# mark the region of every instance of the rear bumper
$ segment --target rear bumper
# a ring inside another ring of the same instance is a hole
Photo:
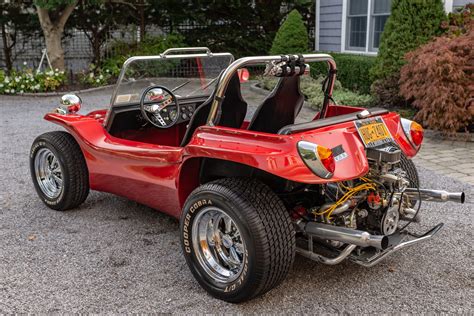
[[[352,254],[349,256],[349,260],[366,267],[371,267],[375,265],[391,254],[401,249],[423,242],[430,239],[440,231],[444,224],[440,223],[432,228],[428,231],[421,235],[416,235],[405,231],[394,235],[390,236],[390,243],[393,245],[382,251],[374,253],[364,253],[360,255],[356,255]]]

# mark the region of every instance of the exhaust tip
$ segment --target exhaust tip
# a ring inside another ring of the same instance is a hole
[[[380,244],[381,245],[381,249],[384,250],[388,248],[389,244],[389,240],[388,236],[383,236],[383,237]]]
[[[464,204],[465,200],[465,193],[463,192],[461,192],[460,203],[463,204]]]

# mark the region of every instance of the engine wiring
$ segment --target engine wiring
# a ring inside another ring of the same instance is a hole
[[[361,180],[365,182],[352,188],[347,187],[342,184],[343,188],[347,190],[347,191],[343,196],[327,209],[320,212],[314,211],[313,214],[317,216],[325,215],[327,220],[331,220],[331,216],[334,211],[340,206],[351,198],[356,194],[361,191],[376,190],[376,185],[366,178],[361,178]]]

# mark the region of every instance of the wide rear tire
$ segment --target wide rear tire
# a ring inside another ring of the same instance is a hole
[[[282,282],[287,275],[293,263],[295,251],[295,232],[289,215],[283,203],[270,188],[254,179],[236,178],[227,178],[204,184],[192,192],[185,203],[180,223],[182,248],[190,270],[203,288],[216,298],[235,303],[245,301],[267,292]]]
[[[43,134],[36,138],[32,145],[30,153],[30,169],[33,182],[36,190],[40,198],[49,208],[60,211],[64,211],[78,206],[84,202],[88,195],[89,191],[89,176],[87,166],[82,151],[73,136],[66,132],[60,131],[55,131]]]

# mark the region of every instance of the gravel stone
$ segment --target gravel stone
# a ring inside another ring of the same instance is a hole
[[[473,281],[473,187],[444,175],[436,174],[418,164],[422,187],[457,191],[464,190],[468,196],[466,204],[443,203],[423,203],[422,225],[412,225],[411,229],[425,230],[440,222],[446,223],[444,229],[432,240],[403,250],[391,256],[375,267],[365,268],[348,262],[335,266],[325,266],[298,256],[288,278],[277,288],[263,296],[246,303],[235,305],[216,300],[205,293],[189,272],[180,248],[177,221],[152,209],[110,194],[92,192],[82,207],[66,212],[57,212],[46,207],[37,196],[30,178],[28,163],[29,149],[35,137],[42,133],[60,128],[42,119],[43,115],[56,106],[59,97],[18,97],[0,96],[0,154],[1,168],[0,205],[0,313],[140,313],[163,312],[195,313],[306,313],[310,314],[347,313],[355,314],[396,313],[473,313],[474,292]],[[107,106],[110,98],[110,90],[81,95],[85,112]]]

